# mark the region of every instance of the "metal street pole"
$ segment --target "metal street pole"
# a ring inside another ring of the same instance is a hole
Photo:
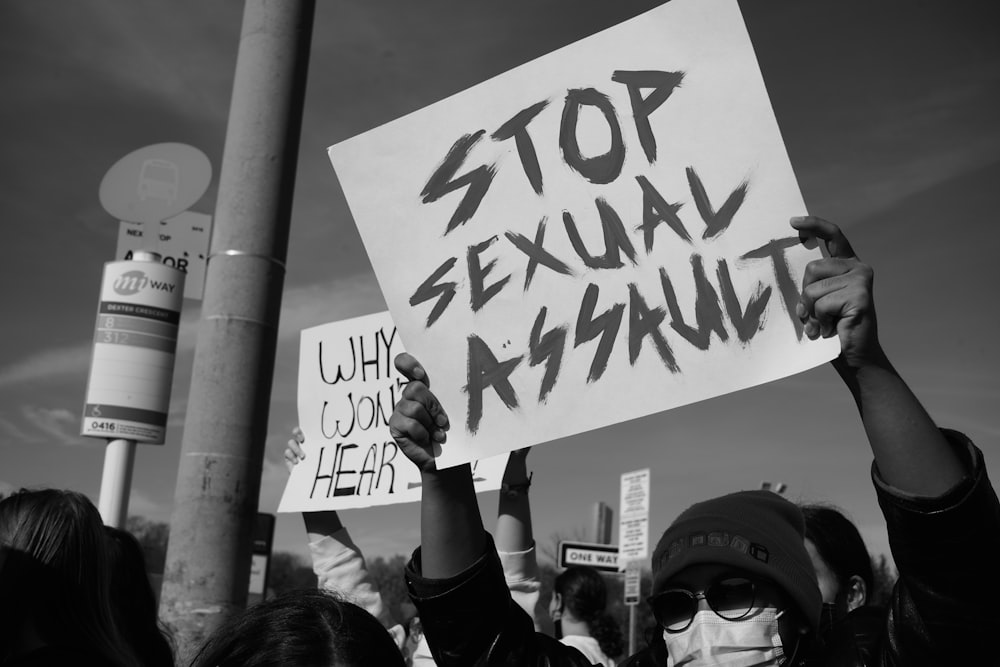
[[[108,440],[106,448],[98,505],[99,511],[105,524],[114,528],[125,529],[135,455],[137,444],[135,440],[121,439]]]
[[[210,632],[246,605],[250,575],[252,535],[256,516],[266,434],[297,157],[315,0],[246,0],[215,213],[215,221],[182,444],[160,610],[163,618],[174,628],[179,664],[185,664]]]
[[[138,250],[130,260],[106,262],[103,272],[95,328],[94,343],[80,433],[88,437],[101,437],[107,440],[98,506],[104,524],[125,529],[137,442],[162,444],[164,439],[174,361],[177,325],[180,315],[185,274],[175,268],[163,266],[157,252]]]
[[[629,605],[629,627],[628,634],[629,638],[628,647],[628,655],[634,655],[636,651],[637,617],[636,612],[636,605]]]
[[[612,532],[612,520],[613,512],[609,505],[601,501],[594,504],[593,525],[593,538],[595,543],[604,544],[610,544]]]
[[[127,515],[137,442],[130,439],[108,439],[106,447],[98,505],[99,511],[105,524],[115,528],[126,529]],[[160,262],[160,254],[150,251],[141,250],[134,253],[132,261]]]

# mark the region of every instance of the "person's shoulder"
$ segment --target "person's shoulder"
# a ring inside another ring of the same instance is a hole
[[[590,636],[572,635],[568,635],[561,638],[559,642],[577,649],[592,663],[596,665],[605,665],[614,664],[614,661],[605,654],[596,638]]]
[[[887,638],[887,608],[872,606],[864,606],[852,611],[836,624],[833,629],[825,638],[823,654],[826,660],[831,664],[874,664],[873,660],[878,654],[883,643]]]
[[[539,659],[536,665],[547,667],[595,667],[594,663],[585,656],[578,648],[563,643],[545,634],[536,632],[535,637],[537,650]]]

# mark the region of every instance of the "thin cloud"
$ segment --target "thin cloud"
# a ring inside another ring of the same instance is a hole
[[[32,436],[9,419],[0,415],[0,444],[6,445],[19,446],[22,444],[30,444],[32,440]]]
[[[73,376],[85,375],[89,371],[93,347],[89,340],[83,343],[44,350],[29,356],[20,361],[0,370],[0,389],[28,383],[41,382]],[[194,349],[197,320],[200,315],[200,308],[189,308],[182,313],[178,334],[177,354]]]
[[[78,446],[87,444],[88,439],[80,435],[80,414],[64,408],[54,408],[32,405],[22,405],[13,418],[9,415],[0,415],[0,437],[2,442],[19,447],[26,445],[54,444],[64,446]]]
[[[384,298],[372,273],[345,276],[334,282],[326,282],[298,287],[286,291],[283,299],[279,332],[279,339],[283,341],[294,339],[297,343],[301,329],[385,310]]]
[[[329,322],[374,312],[384,308],[384,301],[375,279],[368,274],[343,277],[335,283],[323,283],[290,288],[284,294],[279,329],[280,343],[297,340],[301,329]],[[0,389],[32,383],[80,375],[89,372],[93,344],[88,341],[80,344],[44,350],[0,370]],[[177,353],[182,354],[194,350],[201,307],[187,307],[182,316],[178,339]]]
[[[74,346],[45,350],[30,356],[23,360],[0,370],[0,388],[10,387],[24,383],[85,373],[89,368],[92,346],[88,343]]]
[[[38,406],[22,406],[21,411],[22,417],[35,432],[34,442],[50,442],[56,444],[68,446],[75,446],[86,444],[87,440],[79,434],[80,424],[80,415],[64,408],[49,408]]]

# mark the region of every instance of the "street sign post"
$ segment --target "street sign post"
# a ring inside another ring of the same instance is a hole
[[[159,443],[164,442],[184,281],[184,272],[160,264],[156,253],[138,252],[132,261],[110,262],[105,265],[100,295],[91,364],[80,435],[108,438],[98,506],[105,523],[122,529],[125,524],[136,442]]]
[[[212,226],[212,217],[206,214],[189,211],[185,211],[158,223],[136,223],[125,221],[120,222],[117,248],[115,256],[119,260],[132,259],[135,252],[143,250],[154,251],[161,256],[161,263],[179,269],[185,273],[184,298],[202,300]]]
[[[275,522],[275,516],[267,513],[257,513],[255,521],[251,560],[251,572],[248,593],[248,604],[253,604],[266,598],[269,578],[269,562],[271,557]]]
[[[639,600],[639,575],[641,564],[648,556],[648,523],[650,499],[650,469],[647,468],[622,474],[620,480],[620,506],[619,540],[621,551],[618,567],[626,572],[625,602],[629,607],[629,654],[635,653],[636,606]]]
[[[645,560],[648,556],[648,531],[650,470],[649,468],[621,474],[619,541],[621,552],[619,566],[623,571],[626,563],[633,560]]]
[[[574,565],[585,565],[601,571],[615,573],[619,572],[618,563],[619,550],[617,545],[564,541],[560,541],[559,546],[559,567],[564,568]]]
[[[630,606],[635,606],[639,604],[641,596],[641,563],[638,561],[631,561],[626,564],[624,583],[624,604]]]

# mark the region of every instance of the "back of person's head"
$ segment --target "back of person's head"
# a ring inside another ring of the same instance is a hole
[[[874,580],[870,556],[856,525],[834,506],[819,504],[801,505],[805,521],[805,535],[808,549],[810,544],[821,562],[815,563],[824,603],[836,605],[842,613],[865,605],[873,588]]]
[[[114,619],[122,635],[145,667],[174,667],[173,650],[158,616],[156,597],[147,574],[145,557],[141,545],[131,532],[105,525],[110,567],[110,600]]]
[[[761,583],[754,590],[772,588],[781,600],[777,615],[782,649],[786,656],[797,649],[803,636],[815,637],[819,625],[822,601],[814,568],[804,545],[804,521],[802,513],[796,505],[773,492],[757,490],[733,493],[696,504],[684,511],[668,528],[659,541],[653,555],[653,597],[674,587],[675,582],[683,573],[701,570],[705,572],[718,571],[728,577],[738,576]],[[667,642],[671,639],[669,631],[664,633]],[[691,598],[692,609],[698,605]]]
[[[613,658],[622,654],[625,648],[622,633],[615,619],[607,613],[607,591],[605,582],[601,574],[595,569],[585,566],[571,566],[558,575],[554,582],[553,590],[559,597],[562,607],[570,612],[574,618],[587,624],[592,637],[597,640],[604,654]]]
[[[82,494],[72,491],[45,489],[33,491],[21,491],[0,500],[0,544],[9,552],[3,575],[8,581],[7,592],[15,599],[3,600],[8,614],[16,614],[16,618],[2,624],[1,632],[14,634],[10,643],[1,642],[9,652],[12,646],[23,645],[25,637],[30,633],[40,645],[80,651],[81,659],[86,656],[112,664],[134,664],[131,652],[124,644],[114,624],[109,603],[107,552],[103,524],[96,507]]]
[[[370,614],[356,605],[314,588],[289,592],[254,605],[232,619],[213,633],[192,662],[192,667],[261,667],[275,665],[286,665],[292,667],[361,667],[371,665],[401,667],[406,663],[388,631]]]

